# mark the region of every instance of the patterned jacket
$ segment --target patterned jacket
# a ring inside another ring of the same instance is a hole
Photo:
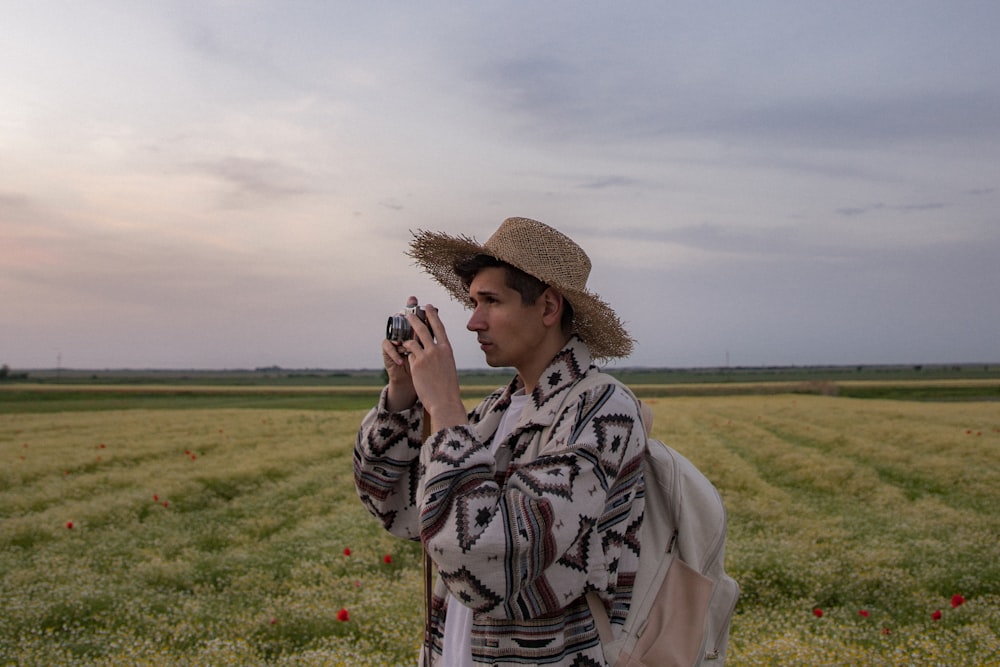
[[[543,430],[555,420],[557,408],[571,387],[592,368],[589,351],[575,336],[544,371],[514,430],[493,457],[488,446],[519,379],[487,396],[470,414],[470,424],[438,431],[421,447],[423,408],[419,403],[409,410],[392,414],[385,409],[386,392],[362,423],[354,451],[354,475],[359,496],[365,505],[395,536],[422,540],[439,570],[434,596],[431,640],[432,659],[440,663],[447,591],[473,609],[472,654],[476,665],[606,665],[584,593],[598,590],[616,630],[625,619],[638,560],[638,532],[643,518],[644,488],[641,469],[645,436],[633,396],[614,385],[598,388],[565,408],[545,443],[540,442]],[[509,465],[498,466],[509,454]]]

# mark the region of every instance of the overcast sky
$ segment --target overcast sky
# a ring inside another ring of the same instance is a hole
[[[691,366],[1000,362],[1000,2],[988,1],[528,2],[19,1],[0,0],[0,362],[15,368],[349,368],[378,368],[385,320],[411,294],[441,307],[462,368],[484,367],[464,310],[404,256],[413,229],[440,230],[485,239],[508,216],[533,217],[570,234],[595,264],[588,285],[616,309],[637,341],[635,353],[617,365]]]

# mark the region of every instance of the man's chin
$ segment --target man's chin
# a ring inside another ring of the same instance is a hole
[[[484,350],[484,355],[487,365],[493,368],[503,367],[508,366],[499,357],[494,349]]]

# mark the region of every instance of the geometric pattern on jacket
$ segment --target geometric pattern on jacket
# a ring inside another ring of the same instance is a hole
[[[516,426],[494,456],[488,447],[514,392],[521,386],[518,377],[485,398],[469,415],[471,424],[440,430],[421,447],[423,411],[421,404],[398,414],[385,410],[386,391],[361,424],[354,452],[354,476],[359,497],[368,510],[395,536],[423,542],[439,570],[432,603],[431,664],[439,665],[448,591],[473,611],[472,654],[476,665],[605,665],[602,650],[584,594],[592,589],[599,592],[616,632],[627,615],[639,553],[638,534],[645,504],[641,462],[646,440],[633,396],[615,384],[597,388],[564,408],[563,417],[551,428],[549,442],[540,442],[542,431],[555,420],[555,412],[565,394],[584,374],[594,371],[588,349],[575,335],[544,371]],[[502,470],[497,461],[510,460]]]

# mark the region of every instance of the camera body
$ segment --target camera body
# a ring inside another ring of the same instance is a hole
[[[413,330],[405,315],[414,314],[423,322],[429,326],[425,310],[418,305],[406,305],[401,313],[389,316],[386,327],[386,338],[391,341],[398,343],[404,342],[413,338],[414,334]]]

